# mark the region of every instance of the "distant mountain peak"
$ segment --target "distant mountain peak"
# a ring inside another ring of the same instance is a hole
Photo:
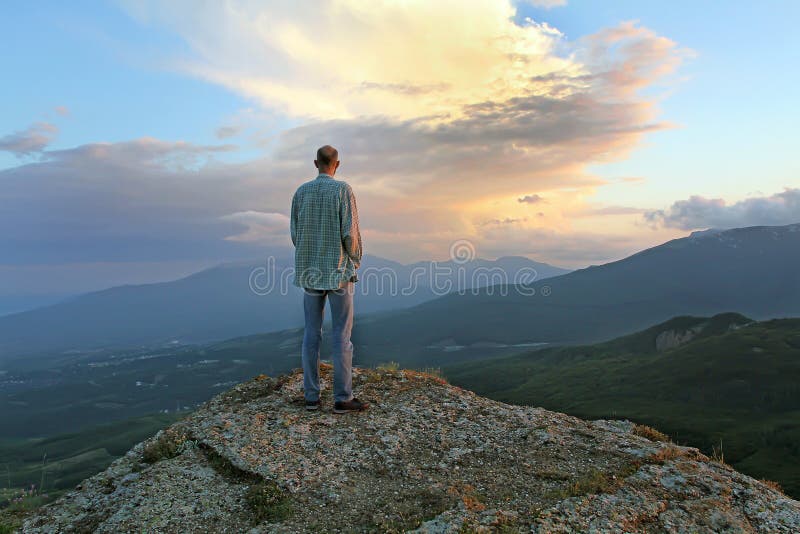
[[[715,228],[709,228],[709,229],[697,231],[693,231],[688,237],[691,239],[695,239],[699,238],[708,237],[727,231],[729,229]]]
[[[362,414],[335,416],[330,412],[331,369],[323,367],[323,404],[321,412],[304,411],[299,371],[276,379],[261,375],[213,398],[188,417],[138,445],[112,465],[24,521],[23,532],[75,531],[116,532],[147,529],[156,531],[270,532],[341,531],[490,532],[516,530],[530,532],[631,531],[636,524],[667,531],[797,532],[800,528],[800,504],[768,485],[744,475],[689,448],[662,441],[658,432],[623,421],[588,421],[538,408],[506,405],[453,386],[436,376],[405,370],[357,370],[354,382],[357,396],[373,401],[373,408]]]
[[[691,239],[701,239],[707,237],[719,236],[726,237],[732,237],[755,233],[770,233],[774,235],[778,235],[786,233],[791,233],[800,231],[800,223],[792,223],[794,224],[773,226],[767,225],[742,227],[736,228],[711,228],[704,230],[694,231],[686,238]]]

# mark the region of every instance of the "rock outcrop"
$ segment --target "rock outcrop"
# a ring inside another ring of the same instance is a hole
[[[655,340],[655,348],[657,352],[663,352],[689,342],[694,339],[697,334],[702,330],[704,325],[699,325],[699,326],[682,331],[670,330],[665,330],[658,335]]]
[[[371,532],[800,532],[800,505],[767,483],[749,478],[693,449],[672,444],[653,430],[624,421],[588,421],[538,408],[505,405],[450,385],[435,376],[404,370],[356,370],[354,380],[357,395],[372,402],[372,409],[362,414],[333,415],[327,388],[321,412],[304,411],[300,372],[277,378],[259,376],[213,398],[188,417],[133,448],[103,472],[91,478],[26,520],[22,532]],[[323,381],[330,385],[330,368],[323,369]]]

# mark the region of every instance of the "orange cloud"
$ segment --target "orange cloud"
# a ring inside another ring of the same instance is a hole
[[[587,166],[625,159],[646,134],[673,126],[658,117],[657,96],[641,91],[665,83],[691,52],[631,20],[572,41],[545,22],[515,23],[515,5],[505,0],[454,1],[331,0],[316,2],[310,11],[309,4],[243,2],[131,2],[127,9],[142,21],[164,25],[182,36],[192,53],[173,64],[176,69],[223,86],[259,104],[265,111],[282,113],[298,126],[274,134],[275,141],[262,163],[268,170],[243,181],[265,199],[265,206],[239,206],[228,214],[255,211],[286,213],[293,188],[309,177],[314,149],[328,143],[338,146],[343,162],[339,174],[350,182],[358,195],[366,246],[394,257],[417,257],[431,250],[446,250],[449,239],[470,238],[480,247],[517,254],[515,236],[554,232],[568,242],[589,223],[599,228],[605,218],[626,219],[631,229],[615,221],[614,231],[633,232],[635,212],[592,204],[591,195],[607,183],[588,172]],[[548,199],[546,203],[518,202],[534,193]],[[251,241],[262,226],[252,223],[244,235]],[[491,220],[514,223],[484,226]]]

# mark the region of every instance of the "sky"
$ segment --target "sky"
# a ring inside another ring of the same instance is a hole
[[[294,189],[317,175],[312,163],[317,146],[336,145],[342,161],[337,177],[350,183],[357,197],[365,252],[404,262],[447,259],[452,243],[470,242],[479,258],[520,255],[570,269],[609,262],[696,230],[800,222],[800,164],[796,158],[800,41],[796,27],[800,2],[650,2],[615,0],[330,1],[49,1],[4,3],[0,24],[4,53],[0,57],[0,296],[74,294],[122,284],[172,279],[221,262],[262,257],[290,248],[287,216]]]

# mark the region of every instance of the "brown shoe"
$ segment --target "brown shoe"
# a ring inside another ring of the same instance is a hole
[[[339,401],[335,402],[333,412],[337,414],[341,414],[353,412],[358,412],[363,411],[369,408],[369,404],[361,401],[356,398],[351,399],[351,400],[344,402]]]

